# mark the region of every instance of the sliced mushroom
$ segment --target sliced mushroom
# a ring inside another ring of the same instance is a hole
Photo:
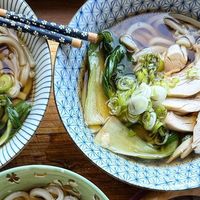
[[[166,54],[165,53],[164,62],[165,69],[164,70],[167,74],[171,74],[177,72],[178,72],[183,69],[186,65],[188,59],[187,58],[187,52],[186,47],[178,45],[179,44],[174,44],[169,47]]]
[[[188,23],[193,25],[194,26],[198,28],[200,28],[200,22],[194,19],[195,18],[188,17],[188,16],[175,13],[170,13],[169,15],[173,17],[175,19],[177,19]]]
[[[131,36],[126,34],[127,35],[122,35],[120,38],[120,42],[125,45],[127,49],[131,51],[135,51],[139,49],[138,48],[136,44]]]
[[[184,46],[187,48],[191,48],[195,43],[195,39],[193,35],[192,35],[186,34],[188,35],[182,35],[177,38],[176,43],[177,44]]]
[[[189,113],[196,112],[200,111],[200,99],[189,99],[173,98],[169,98],[165,99],[162,103],[167,109],[167,110],[176,111],[180,113]]]
[[[188,33],[188,31],[184,25],[179,22],[179,21],[172,17],[165,17],[164,19],[164,23],[168,26],[174,30],[179,32],[179,33],[184,35]]]
[[[167,163],[173,162],[172,161],[180,156],[184,157],[182,156],[184,155],[185,157],[184,152],[187,152],[188,154],[188,148],[189,150],[191,149],[192,137],[189,137],[189,138],[182,142],[177,148],[167,161]]]
[[[166,117],[165,120],[165,125],[168,129],[176,131],[185,132],[192,132],[194,128],[196,121],[196,116],[193,115],[189,116],[182,116],[176,115],[176,114],[172,112],[168,112]]]

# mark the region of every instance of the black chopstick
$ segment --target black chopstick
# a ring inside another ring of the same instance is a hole
[[[36,36],[40,36],[46,39],[51,40],[64,44],[68,44],[77,48],[80,48],[82,45],[82,41],[79,39],[66,36],[52,31],[46,30],[36,26],[24,24],[20,22],[12,20],[6,18],[0,17],[0,26],[6,27],[7,28],[11,28],[16,30],[20,32],[27,32]]]
[[[90,41],[95,43],[98,39],[98,35],[96,33],[80,31],[77,29],[72,28],[68,26],[66,26],[62,24],[58,24],[54,22],[50,22],[42,19],[38,19],[34,17],[30,18],[29,18],[24,15],[20,14],[18,14],[12,11],[8,11],[4,9],[0,9],[0,16],[2,16],[8,19],[20,22],[31,26],[31,25],[35,26],[48,30],[72,37]]]

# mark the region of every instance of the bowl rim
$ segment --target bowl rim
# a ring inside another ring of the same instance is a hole
[[[2,164],[1,162],[0,169],[1,169],[7,165],[9,163],[15,159],[27,146],[31,141],[35,135],[43,118],[44,117],[47,110],[50,99],[51,93],[51,89],[53,84],[52,81],[53,74],[52,71],[52,67],[53,65],[51,53],[49,42],[45,39],[44,38],[45,43],[47,46],[49,53],[50,58],[51,74],[51,79],[49,89],[50,87],[49,93],[43,114],[41,119],[38,125],[29,139],[26,140],[26,142],[21,149],[17,151],[13,157],[11,157],[5,162]],[[28,4],[26,0],[22,0],[20,1],[24,3],[25,6],[29,8],[30,12],[33,16],[37,17],[31,6]],[[12,140],[12,139],[13,138],[9,139]],[[4,145],[6,145],[5,143]]]
[[[76,178],[81,180],[89,186],[89,187],[94,188],[94,190],[104,198],[101,200],[109,200],[107,196],[105,195],[103,191],[98,188],[95,184],[81,175],[77,173],[67,169],[60,167],[49,165],[45,165],[35,164],[33,165],[26,165],[15,167],[5,170],[1,172],[0,173],[0,178],[5,177],[6,177],[7,174],[11,174],[13,172],[19,172],[25,170],[30,170],[37,169],[35,170],[45,169],[54,172],[63,173],[67,175],[69,175]]]

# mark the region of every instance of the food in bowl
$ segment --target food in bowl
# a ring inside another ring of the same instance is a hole
[[[200,104],[199,96],[200,88],[199,39],[198,22],[193,19],[178,14],[164,13],[149,13],[132,17],[120,23],[108,30],[104,30],[100,34],[101,41],[97,44],[90,44],[88,49],[81,98],[85,121],[91,130],[96,133],[95,142],[105,148],[115,153],[127,156],[131,156],[146,159],[160,159],[168,157],[168,163],[179,157],[183,159],[189,155],[192,151],[199,153],[199,140],[200,136],[198,131],[200,124],[199,118]]]
[[[6,143],[15,133],[21,127],[23,122],[29,113],[31,109],[31,101],[28,101],[29,94],[31,93],[33,83],[35,62],[29,50],[23,42],[23,41],[19,39],[16,33],[12,30],[0,27],[0,82],[0,137],[0,146]]]
[[[37,200],[42,199],[40,198],[47,200],[81,200],[81,195],[79,191],[74,187],[74,188],[68,184],[66,185],[62,185],[64,184],[60,181],[56,180],[55,181],[51,183],[45,187],[37,187],[33,188],[27,192],[28,191],[18,191],[14,192],[7,196],[4,200],[21,200],[21,198],[25,199],[26,200],[33,200],[31,199]]]
[[[87,179],[71,171],[67,170],[63,168],[46,165],[28,165],[10,169],[0,172],[0,200],[19,200],[24,199],[39,200],[43,199],[54,200],[54,199],[61,200],[108,200],[108,199],[103,192]]]

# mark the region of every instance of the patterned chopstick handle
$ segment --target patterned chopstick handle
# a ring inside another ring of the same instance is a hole
[[[12,20],[17,21],[24,23],[28,25],[32,25],[37,26],[41,28],[47,29],[51,31],[52,31],[69,36],[82,39],[85,40],[91,40],[92,42],[91,34],[92,36],[92,33],[84,32],[85,31],[80,31],[77,29],[71,28],[67,26],[60,24],[56,24],[55,22],[51,22],[41,19],[35,18],[37,17],[32,17],[30,18],[24,15],[15,13],[16,12],[8,11],[7,10],[5,17]]]
[[[7,28],[11,28],[16,30],[20,32],[27,32],[33,35],[42,37],[48,40],[52,40],[63,44],[69,44],[75,47],[76,47],[80,48],[82,44],[81,40],[74,38],[69,37],[53,31],[43,29],[32,25],[24,24],[21,22],[16,22],[16,21],[1,17],[0,18],[0,26],[6,27]]]

